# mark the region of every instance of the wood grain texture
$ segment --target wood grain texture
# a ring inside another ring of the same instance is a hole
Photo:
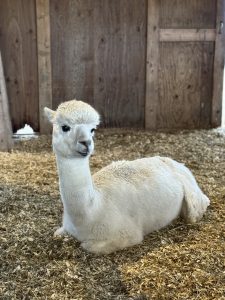
[[[205,42],[200,46],[202,47],[201,68],[201,87],[200,92],[201,90],[200,107],[200,114],[199,127],[202,128],[207,128],[212,126],[211,121],[212,108],[213,86],[213,71],[214,73],[213,67],[214,61],[215,47],[215,43],[213,42]]]
[[[212,51],[213,46],[211,43],[207,44],[201,43],[163,43],[160,44],[159,93],[159,102],[157,108],[157,128],[191,128],[210,127],[210,116],[211,112],[209,104],[211,103],[211,94],[210,90],[212,79],[212,62],[213,58]]]
[[[162,42],[182,42],[187,41],[185,42],[191,41],[189,42],[198,41],[215,41],[216,37],[216,30],[214,29],[160,29],[159,32],[159,40]]]
[[[159,100],[159,90],[158,79],[159,57],[159,4],[158,0],[148,0],[148,8],[147,45],[147,51],[146,74],[146,86],[145,109],[145,127],[151,129],[156,129],[157,123],[156,125],[157,108]]]
[[[214,30],[216,21],[216,0],[159,0],[160,4],[160,28],[190,28],[199,29],[203,28],[206,29],[210,28]]]
[[[13,145],[12,136],[12,131],[10,115],[9,110],[7,93],[3,67],[1,52],[0,53],[0,151],[10,151]]]
[[[51,57],[50,34],[50,19],[49,4],[49,0],[36,0],[37,24],[37,38],[38,60],[38,64],[39,86],[39,114],[40,134],[46,134],[52,132],[52,127],[46,118],[43,113],[45,107],[52,108],[52,85],[51,62]]]
[[[144,126],[145,69],[146,49],[146,10],[147,4],[146,0],[133,0],[131,6],[129,0],[120,0],[112,1],[106,0],[86,1],[61,1],[51,0],[52,63],[53,85],[53,106],[56,107],[62,100],[75,98],[83,99],[93,105],[101,113],[104,126],[131,126],[140,127]]]
[[[116,1],[107,1],[101,0],[98,4],[95,0],[95,8],[96,12],[95,19],[96,28],[95,43],[95,67],[94,86],[96,87],[94,91],[94,100],[97,106],[102,107],[102,111],[104,118],[104,126],[129,127],[144,127],[144,118],[145,76],[146,50],[146,1],[134,0],[130,6],[130,0]]]
[[[211,119],[212,123],[212,127],[217,127],[221,125],[222,119],[222,100],[223,86],[224,66],[225,44],[225,0],[217,0],[217,10],[216,29],[217,35],[216,33],[215,50],[214,66],[213,77],[213,87],[212,110],[212,114]]]
[[[9,104],[14,131],[20,128],[26,123],[30,124],[36,132],[39,130],[38,87],[37,60],[36,35],[35,12],[35,0],[0,0],[0,47],[2,52],[3,64],[4,68],[8,94]]]
[[[80,0],[73,1],[67,0],[63,1],[51,0],[50,3],[51,27],[51,42],[52,64],[52,76],[53,98],[53,107],[55,108],[63,101],[76,98],[77,99],[84,99],[90,102],[93,101],[93,97],[94,51],[93,36],[94,32],[93,15],[94,6],[92,1],[78,1]]]

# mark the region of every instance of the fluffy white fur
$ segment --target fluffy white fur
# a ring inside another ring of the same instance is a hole
[[[209,199],[203,194],[191,172],[182,164],[169,158],[161,157],[144,158],[131,161],[122,161],[114,162],[91,176],[89,165],[89,157],[94,150],[93,137],[93,130],[99,123],[99,115],[91,106],[81,101],[71,100],[60,105],[56,112],[45,107],[45,113],[53,124],[53,147],[56,157],[59,176],[60,191],[64,209],[63,224],[54,234],[58,235],[69,233],[80,241],[83,248],[93,253],[108,253],[140,243],[145,235],[166,226],[181,214],[187,222],[196,222],[202,217],[209,203]],[[68,125],[70,129],[64,133],[61,126]]]

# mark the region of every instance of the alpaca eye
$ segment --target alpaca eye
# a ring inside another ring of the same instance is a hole
[[[62,126],[62,131],[64,132],[68,132],[71,128],[69,126],[65,125]]]
[[[91,133],[92,133],[96,130],[95,129],[96,128],[91,129]]]

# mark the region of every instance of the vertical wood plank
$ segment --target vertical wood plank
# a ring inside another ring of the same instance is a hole
[[[39,110],[40,132],[42,134],[46,134],[51,132],[51,127],[46,119],[43,114],[43,108],[46,106],[52,109],[52,84],[51,61],[51,56],[50,33],[50,23],[49,4],[49,0],[36,0],[37,25],[37,36],[38,58],[38,63],[39,85]]]
[[[27,123],[36,131],[39,131],[39,120],[38,97],[38,77],[36,27],[36,13],[35,0],[0,0],[0,47],[2,54],[8,98],[11,117],[14,132],[15,131],[22,127]]]
[[[177,43],[171,42],[160,42],[159,77],[159,100],[157,106],[157,128],[178,128],[182,129],[199,128],[209,128],[211,124],[211,112],[212,90],[213,61],[214,51],[214,42],[208,42],[201,43],[191,42],[181,42]]]
[[[94,1],[95,5],[95,13],[94,17],[95,31],[95,36],[94,41],[96,50],[94,60],[95,64],[94,77],[94,102],[95,106],[100,108],[101,114],[103,117],[103,126],[124,127],[144,127],[145,86],[146,54],[146,20],[147,14],[146,12],[147,2],[142,0],[132,0],[132,7],[129,0],[121,1],[100,0],[102,1]]]
[[[201,43],[191,43],[182,42],[178,43],[168,42],[163,42],[160,44],[159,77],[159,100],[157,104],[157,128],[166,129],[172,128],[176,129],[180,128],[199,128],[200,124],[200,111],[201,89],[202,85],[207,84],[207,81],[202,83],[201,73],[202,59],[202,47]],[[210,94],[205,101],[211,100]]]
[[[207,128],[211,127],[212,102],[213,84],[213,73],[214,51],[214,42],[206,42],[202,43],[202,59],[201,66],[201,84],[200,88],[201,92],[200,97],[200,128]]]
[[[149,129],[156,129],[156,123],[157,107],[159,98],[159,94],[158,89],[159,89],[158,80],[158,75],[159,53],[159,0],[148,0],[148,5],[147,28],[147,51],[146,74],[146,87],[145,110],[145,127]]]
[[[132,6],[130,0],[118,0],[114,1],[108,0],[66,0],[62,1],[50,0],[51,30],[52,66],[53,106],[55,107],[62,101],[74,98],[82,99],[93,105],[102,114],[102,126],[125,127],[144,127],[145,87],[146,55],[146,14],[147,0],[132,0]]]
[[[63,101],[73,99],[82,99],[92,104],[94,89],[93,83],[94,71],[94,33],[97,25],[93,23],[94,6],[96,1],[88,0],[83,1],[79,0],[74,1],[68,0],[61,1],[55,0],[50,0],[51,30],[52,65],[52,82],[53,108],[55,108]]]
[[[0,51],[0,151],[8,151],[12,148],[13,144],[12,139],[12,130],[10,117],[8,104],[8,100],[4,75],[2,57]]]
[[[217,11],[216,26],[217,32],[215,44],[214,70],[213,75],[213,89],[212,110],[212,114],[211,119],[212,127],[217,127],[221,125],[222,109],[222,101],[223,81],[224,65],[225,43],[225,0],[217,0]]]

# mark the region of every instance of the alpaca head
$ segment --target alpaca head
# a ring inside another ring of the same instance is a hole
[[[94,149],[94,145],[93,140],[94,132],[96,128],[99,123],[99,114],[88,104],[81,101],[76,100],[72,100],[63,103],[59,105],[58,109],[55,111],[45,107],[44,110],[45,114],[50,122],[53,124],[53,149],[56,154],[64,157],[73,158],[84,158],[90,156]]]

